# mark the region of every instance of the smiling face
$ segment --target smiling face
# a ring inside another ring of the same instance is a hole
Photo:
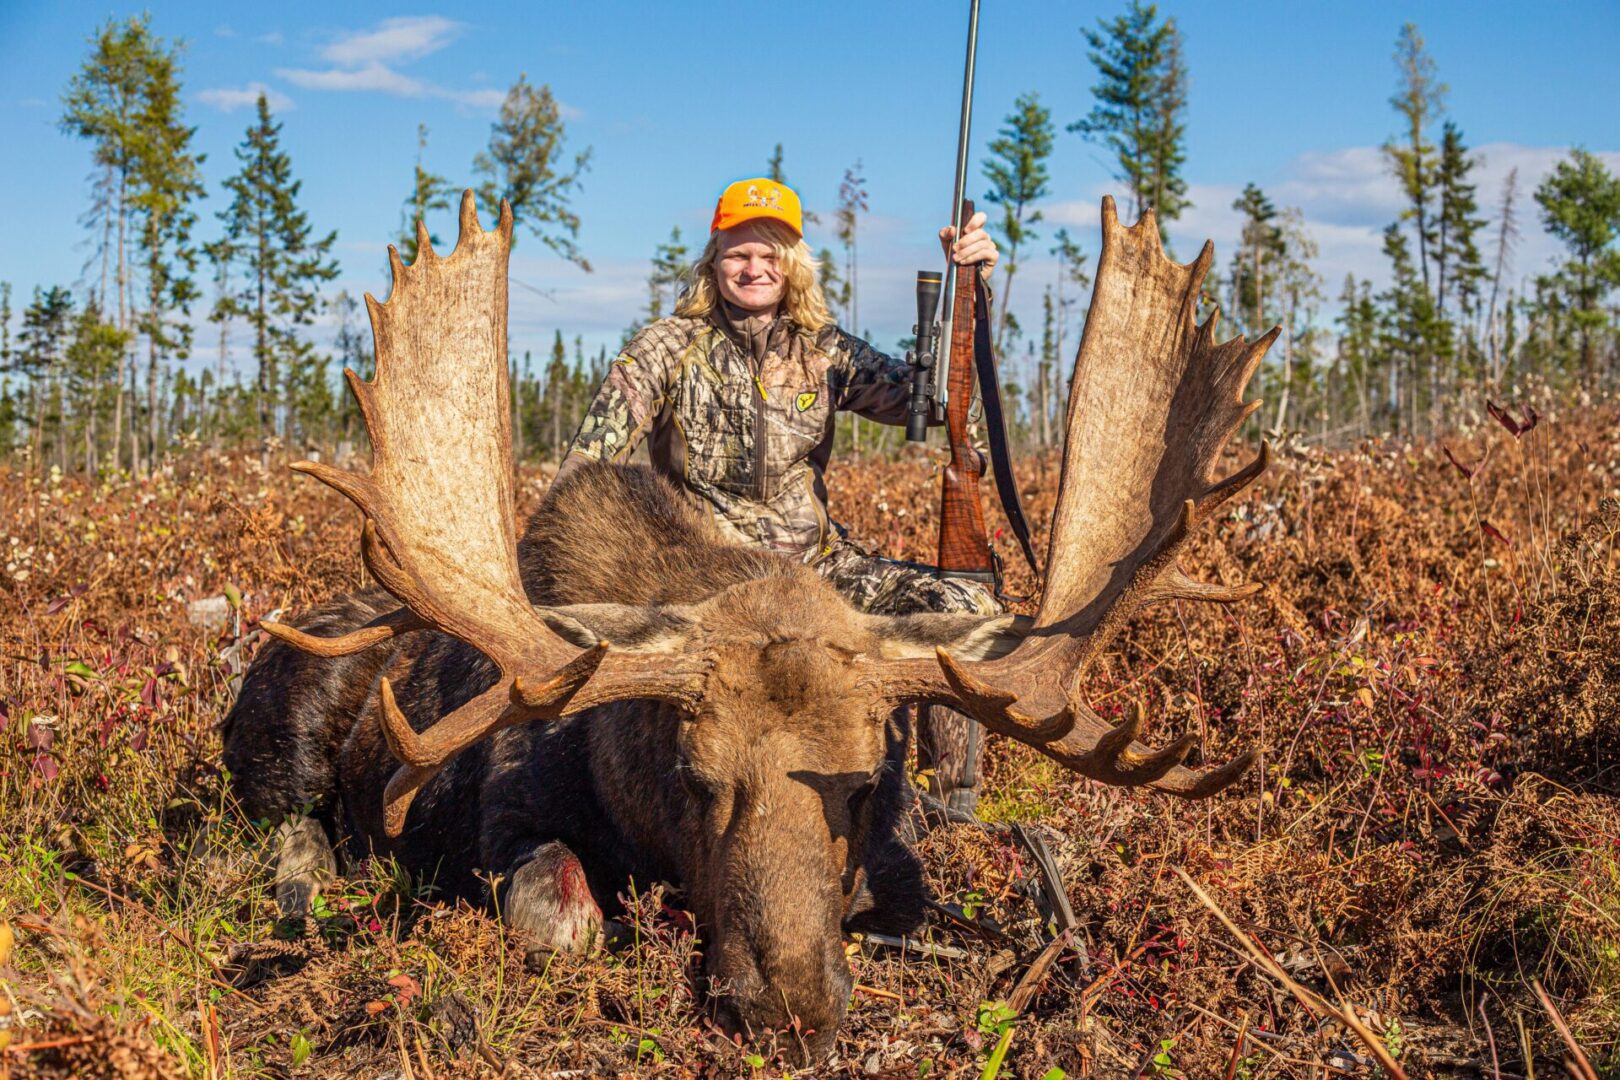
[[[750,221],[719,233],[714,269],[716,286],[724,299],[752,315],[775,313],[785,291],[786,281],[778,248],[770,242],[759,222]]]

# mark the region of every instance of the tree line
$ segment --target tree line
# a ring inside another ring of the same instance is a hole
[[[220,192],[226,197],[213,240],[201,242],[196,204],[205,194],[204,155],[196,151],[181,99],[182,46],[154,33],[149,14],[105,23],[90,38],[87,56],[62,93],[61,131],[88,143],[92,164],[89,205],[81,220],[91,252],[78,285],[37,287],[26,302],[0,282],[0,455],[24,457],[39,469],[145,472],[177,442],[334,449],[363,438],[363,428],[336,375],[345,366],[369,376],[370,341],[357,299],[344,290],[327,297],[321,287],[339,276],[335,232],[317,230],[300,203],[301,187],[266,95],[261,94]],[[505,97],[486,148],[471,163],[484,204],[509,201],[519,230],[588,271],[577,244],[580,221],[569,202],[589,162],[589,150],[569,157],[565,124],[551,90],[520,77]],[[537,372],[526,357],[513,359],[516,432],[535,453],[554,453],[590,397],[592,369],[578,348],[570,359],[559,335],[550,361]],[[424,169],[420,152],[398,240],[404,259],[416,258],[415,218],[449,205],[450,184]],[[330,315],[337,329],[325,349],[314,338],[317,316]],[[244,335],[248,373],[233,364],[232,332]]]
[[[204,193],[203,166],[180,102],[181,47],[154,34],[148,15],[104,24],[63,94],[60,128],[91,148],[90,202],[82,219],[91,252],[79,285],[38,288],[25,302],[0,282],[0,454],[24,455],[39,468],[144,471],[176,441],[339,448],[364,436],[336,374],[344,366],[368,374],[370,341],[355,297],[321,290],[338,275],[334,232],[317,230],[299,204],[300,186],[264,95],[236,151],[213,241],[199,242],[195,203]],[[1531,192],[1512,171],[1483,207],[1477,177],[1481,161],[1446,108],[1448,91],[1416,25],[1397,34],[1391,132],[1381,154],[1405,206],[1382,234],[1390,281],[1381,291],[1351,275],[1339,286],[1331,319],[1309,221],[1249,182],[1231,205],[1242,221],[1240,240],[1206,281],[1206,299],[1231,327],[1252,336],[1283,328],[1259,378],[1264,428],[1328,439],[1379,430],[1429,434],[1476,410],[1480,397],[1531,378],[1568,394],[1602,394],[1620,383],[1620,249],[1620,182],[1595,155],[1577,147]],[[1045,233],[1057,123],[1036,91],[1020,94],[984,149],[984,200],[1001,247],[993,331],[1015,438],[1029,447],[1060,440],[1067,392],[1061,374],[1084,326],[1089,257],[1065,228]],[[1132,0],[1123,12],[1081,30],[1094,72],[1091,110],[1063,128],[1107,152],[1127,216],[1154,208],[1163,234],[1191,205],[1185,173],[1189,83],[1180,28],[1153,4]],[[566,125],[550,88],[518,78],[469,169],[483,204],[509,199],[522,234],[588,273],[573,203],[591,154],[568,151]],[[607,354],[567,346],[559,330],[545,358],[512,357],[514,448],[522,458],[557,459],[606,370]],[[870,192],[860,160],[847,167],[827,217],[833,243],[818,251],[821,285],[841,326],[870,339],[861,305],[859,241]],[[450,209],[459,187],[428,167],[428,129],[422,126],[397,241],[404,260],[416,258],[416,221]],[[624,335],[672,311],[695,251],[676,226],[651,254],[645,307]],[[1515,277],[1514,258],[1527,212],[1563,249],[1559,262],[1528,278]],[[902,445],[900,432],[842,417],[836,438],[849,449],[882,452]],[[1039,328],[1022,326],[1009,301],[1040,289]],[[1032,281],[1026,263],[1042,250],[1057,260],[1045,281]],[[247,375],[230,363],[233,333],[246,333]],[[766,159],[766,175],[788,183],[780,142]],[[336,332],[323,348],[312,332],[323,311]]]

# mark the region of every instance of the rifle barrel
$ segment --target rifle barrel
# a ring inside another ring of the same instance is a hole
[[[970,147],[970,133],[976,57],[979,0],[970,0],[970,8],[957,153],[951,214],[956,237],[960,238],[964,223],[961,212],[964,197]],[[956,294],[957,263],[948,255],[943,295],[947,297],[941,331],[941,352],[938,371],[948,371],[951,352],[952,297]],[[942,405],[946,402],[948,393],[941,378],[939,385],[939,400]]]

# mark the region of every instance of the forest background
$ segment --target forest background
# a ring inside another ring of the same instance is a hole
[[[415,256],[411,220],[422,215],[437,240],[450,236],[455,191],[513,200],[519,221],[511,339],[519,455],[555,461],[610,358],[630,331],[671,308],[685,264],[702,248],[713,190],[734,177],[768,172],[801,188],[826,287],[843,324],[898,352],[909,329],[911,273],[939,261],[931,238],[947,207],[963,20],[934,6],[834,7],[816,17],[762,10],[745,27],[651,6],[452,17],[290,9],[229,16],[191,4],[131,15],[68,4],[0,13],[0,141],[13,165],[0,178],[0,453],[38,471],[146,471],[170,448],[191,443],[341,452],[364,437],[337,376],[345,365],[367,372],[370,344],[360,295],[385,291],[384,239]],[[1563,5],[1556,20],[1518,10],[1380,5],[1339,13],[1246,7],[1242,13],[1136,3],[1099,6],[987,4],[970,183],[1003,247],[996,334],[1020,443],[1047,446],[1061,429],[1062,371],[1083,327],[1099,195],[1114,192],[1127,216],[1153,205],[1179,258],[1213,235],[1220,255],[1208,292],[1234,330],[1285,329],[1258,382],[1268,405],[1255,424],[1328,444],[1379,431],[1421,436],[1476,418],[1486,395],[1529,381],[1587,400],[1614,388],[1620,320],[1620,136],[1603,107],[1620,87],[1600,52],[1620,31],[1620,15],[1605,5]],[[845,419],[838,439],[862,450],[894,449],[900,434]]]

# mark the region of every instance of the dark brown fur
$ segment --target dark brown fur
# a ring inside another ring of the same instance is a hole
[[[908,731],[871,688],[855,684],[849,658],[882,647],[871,626],[809,569],[770,554],[731,546],[664,481],[645,469],[591,465],[561,479],[522,537],[520,557],[526,590],[537,605],[633,605],[569,608],[570,614],[613,643],[651,648],[671,633],[699,637],[716,659],[702,707],[694,716],[648,702],[620,702],[551,724],[511,728],[464,752],[420,792],[397,842],[383,836],[381,792],[394,766],[376,717],[374,685],[386,673],[405,714],[418,731],[496,682],[497,671],[480,653],[445,635],[422,632],[348,658],[324,661],[272,643],[257,657],[225,728],[225,760],[248,815],[273,817],[312,810],[353,853],[387,852],[448,895],[490,900],[483,882],[493,873],[508,882],[502,914],[557,947],[577,947],[597,908],[612,912],[630,881],[679,885],[698,920],[719,1015],[730,1027],[760,1035],[797,1024],[805,1054],[829,1048],[851,992],[839,931],[855,926],[903,933],[921,920],[924,892],[917,860],[896,833],[908,795],[903,772]],[[369,591],[325,605],[300,625],[327,634],[341,633],[395,604]],[[583,871],[591,896],[570,887]]]

